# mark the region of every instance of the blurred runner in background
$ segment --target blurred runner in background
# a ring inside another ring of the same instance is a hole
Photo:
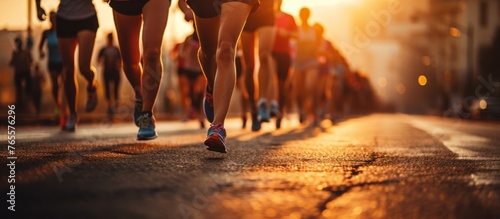
[[[99,51],[98,56],[98,62],[102,63],[103,67],[102,74],[104,80],[105,94],[106,99],[108,104],[108,115],[112,115],[118,106],[119,100],[119,89],[121,78],[121,57],[119,48],[114,44],[113,36],[112,32],[107,35],[107,44]],[[111,97],[111,91],[113,91],[113,98]],[[110,87],[113,86],[113,89]]]

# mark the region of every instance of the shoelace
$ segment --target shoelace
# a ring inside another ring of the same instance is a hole
[[[207,101],[209,105],[213,107],[213,94],[211,94],[207,92],[205,96],[206,100]]]
[[[150,125],[152,121],[152,119],[146,115],[142,115],[138,120],[139,120],[139,127],[142,128],[149,128]]]
[[[216,124],[211,124],[211,127],[215,132],[220,133],[223,129],[224,128],[222,124],[220,123]]]
[[[140,102],[136,101],[135,104],[135,110],[138,112],[142,111],[142,102]]]

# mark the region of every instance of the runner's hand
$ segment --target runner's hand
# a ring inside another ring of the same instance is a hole
[[[44,21],[46,18],[46,13],[44,9],[40,7],[39,7],[37,11],[37,16],[40,21]]]

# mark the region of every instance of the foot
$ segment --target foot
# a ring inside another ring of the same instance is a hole
[[[276,119],[276,129],[280,129],[281,127],[282,117],[280,117]]]
[[[306,115],[303,113],[299,113],[299,120],[300,124],[301,124],[305,123],[306,119]]]
[[[139,127],[139,122],[138,120],[142,113],[142,109],[143,105],[142,98],[137,98],[135,101],[134,107],[133,110],[133,120],[136,126]]]
[[[270,122],[270,115],[267,108],[267,102],[264,102],[264,101],[259,104],[258,113],[259,111],[259,120],[262,122]]]
[[[270,111],[270,117],[273,117],[278,118],[282,117],[282,115],[279,109],[279,106],[276,104],[271,104]]]
[[[66,130],[66,125],[68,120],[68,116],[62,115],[60,115],[59,122],[59,126],[63,131]]]
[[[210,123],[212,123],[214,119],[214,111],[213,98],[213,94],[208,91],[208,88],[207,88],[205,93],[205,97],[203,100],[203,107],[204,113],[207,119]]]
[[[247,124],[247,117],[246,116],[242,116],[242,129],[245,129]]]
[[[222,153],[227,153],[226,148],[225,142],[226,136],[226,132],[222,124],[218,123],[220,124],[213,125],[212,123],[208,131],[207,137],[204,143],[207,146],[206,149],[212,151]]]
[[[109,105],[107,112],[109,116],[113,115],[114,113],[114,109],[110,106]]]
[[[73,132],[75,131],[77,123],[78,123],[78,118],[76,114],[70,114],[68,117],[64,130],[66,131]]]
[[[143,113],[138,119],[139,126],[139,130],[137,135],[137,139],[140,140],[151,140],[157,138],[157,133],[155,130],[156,124],[154,116],[153,116],[149,113]]]
[[[85,107],[85,111],[88,112],[92,112],[97,106],[98,102],[97,89],[97,85],[95,85],[87,89],[87,99]]]
[[[259,131],[261,128],[261,123],[259,119],[258,118],[258,114],[256,113],[252,113],[252,131]]]

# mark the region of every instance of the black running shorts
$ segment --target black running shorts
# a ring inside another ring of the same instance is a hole
[[[260,4],[260,0],[187,0],[186,2],[193,11],[195,15],[201,18],[212,18],[220,15],[221,10],[221,6],[223,3],[230,2],[240,2],[248,4],[252,6],[252,13],[256,11]]]
[[[89,30],[95,32],[97,32],[99,25],[97,17],[97,15],[93,15],[93,16],[83,19],[77,20],[71,20],[65,19],[59,16],[56,16],[56,20],[57,24],[56,29],[56,33],[58,38],[73,38],[77,37],[78,32],[85,30]]]
[[[254,32],[258,30],[259,28],[269,26],[273,27],[275,23],[274,8],[274,0],[260,0],[261,4],[259,8],[254,12],[256,13],[251,14],[248,18],[244,28],[243,31],[248,32]]]
[[[140,15],[142,14],[142,10],[144,6],[149,0],[132,0],[126,1],[122,0],[120,1],[115,0],[111,0],[109,4],[113,10],[121,14],[131,16],[135,16]]]

